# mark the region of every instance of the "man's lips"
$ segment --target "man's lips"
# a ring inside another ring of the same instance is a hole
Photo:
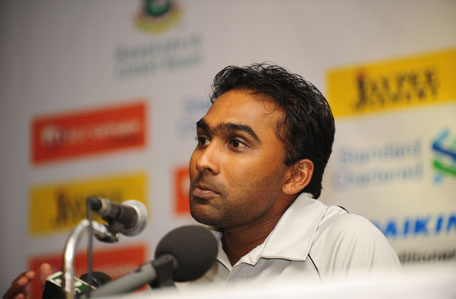
[[[192,191],[192,195],[197,198],[204,199],[210,199],[220,194],[216,191],[205,185],[201,185],[199,184],[194,187]]]

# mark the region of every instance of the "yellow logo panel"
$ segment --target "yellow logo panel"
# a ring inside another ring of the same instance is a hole
[[[86,205],[86,197],[95,195],[103,197],[116,202],[121,202],[132,199],[140,201],[147,207],[146,200],[146,176],[142,173],[137,173],[133,174],[121,175],[66,182],[37,186],[33,186],[30,190],[30,194],[29,215],[30,215],[29,228],[31,235],[37,235],[48,234],[68,231],[72,229],[83,219],[87,218]],[[101,218],[94,217],[95,220],[102,221]]]
[[[356,66],[333,69],[329,71],[327,79],[328,85],[328,98],[335,117],[345,117],[357,115],[362,115],[379,112],[456,101],[456,49],[435,53]]]

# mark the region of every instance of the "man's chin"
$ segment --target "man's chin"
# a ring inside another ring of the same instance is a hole
[[[220,227],[221,223],[221,221],[216,217],[213,216],[215,215],[210,215],[207,210],[201,208],[203,207],[196,207],[194,206],[190,208],[191,216],[198,222],[205,225],[215,227]]]

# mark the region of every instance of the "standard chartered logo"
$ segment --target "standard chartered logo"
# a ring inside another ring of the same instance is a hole
[[[332,176],[332,186],[339,191],[343,191],[349,189],[370,188],[376,186],[386,186],[394,183],[417,182],[422,179],[424,170],[422,158],[423,148],[423,142],[419,139],[414,139],[401,142],[389,142],[363,147],[352,145],[341,146],[335,153],[335,159],[340,166],[336,172]]]
[[[456,178],[456,137],[450,137],[450,129],[446,129],[439,133],[432,143],[432,148],[434,155],[432,163],[433,167],[436,172],[435,178],[434,179],[436,183],[442,182],[445,177]]]

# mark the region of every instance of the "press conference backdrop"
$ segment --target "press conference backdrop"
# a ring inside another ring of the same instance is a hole
[[[183,1],[17,1],[9,0],[0,3],[1,73],[1,177],[0,181],[1,209],[1,293],[18,273],[47,261],[58,269],[65,240],[69,233],[85,215],[85,197],[96,194],[118,201],[137,199],[148,207],[150,218],[146,231],[135,237],[123,237],[117,245],[95,242],[94,267],[115,277],[127,272],[153,257],[156,244],[165,233],[175,227],[193,222],[188,211],[188,159],[195,145],[195,123],[208,110],[211,79],[220,69],[228,65],[247,65],[255,62],[272,61],[310,80],[328,97],[336,118],[337,129],[333,155],[325,175],[321,201],[343,206],[351,212],[363,215],[377,225],[387,237],[405,264],[440,262],[454,263],[456,259],[456,80],[456,2],[452,1]],[[78,274],[86,272],[84,240],[75,262]]]

